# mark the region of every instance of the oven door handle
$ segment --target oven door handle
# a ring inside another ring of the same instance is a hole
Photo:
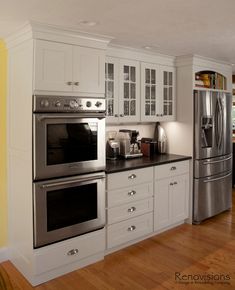
[[[79,115],[63,115],[65,114],[57,115],[43,115],[37,116],[38,121],[42,121],[46,119],[69,119],[92,118],[96,118],[101,119],[105,118],[105,114],[85,114],[83,113]]]
[[[68,181],[54,182],[56,183],[44,184],[40,186],[40,187],[44,189],[49,188],[55,187],[58,186],[63,186],[65,185],[78,183],[83,182],[95,180],[100,179],[104,179],[105,177],[104,175],[100,175],[100,176],[89,177],[76,179],[77,180]]]

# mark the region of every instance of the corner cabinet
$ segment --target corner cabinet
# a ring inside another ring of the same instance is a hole
[[[138,61],[119,59],[117,58],[107,57],[105,67],[105,91],[107,110],[106,117],[107,115],[107,122],[112,123],[121,123],[140,122],[140,74],[139,63]]]
[[[175,69],[172,67],[163,66],[155,64],[145,63],[141,63],[141,121],[144,122],[167,121],[171,121],[175,120]]]
[[[74,92],[78,94],[89,96],[98,95],[104,95],[105,88],[104,87],[104,75],[105,51],[100,49],[91,48],[68,44],[54,42],[41,40],[36,40],[35,53],[35,80],[34,89],[37,91],[70,92]]]

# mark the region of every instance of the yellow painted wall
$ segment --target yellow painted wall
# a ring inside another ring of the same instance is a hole
[[[0,248],[7,245],[7,191],[6,168],[6,158],[7,160],[6,151],[6,100],[7,78],[7,51],[4,43],[0,38]]]

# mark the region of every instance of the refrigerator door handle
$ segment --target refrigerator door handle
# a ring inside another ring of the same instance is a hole
[[[203,165],[207,165],[217,163],[221,163],[221,162],[230,160],[232,157],[231,155],[230,157],[222,159],[215,161],[213,161],[203,162]]]
[[[230,173],[225,175],[221,177],[211,179],[207,180],[203,180],[204,183],[214,182],[215,181],[223,179],[231,175],[231,171]]]
[[[219,132],[218,126],[218,122],[219,124],[218,119],[219,111],[218,107],[219,107],[218,103],[218,99],[216,100],[215,111],[215,136],[216,146],[218,147],[219,142],[219,138],[218,134],[219,136],[218,130]]]
[[[221,99],[219,97],[218,101],[219,115],[219,122],[220,126],[219,131],[220,132],[219,137],[219,141],[218,146],[220,149],[222,142],[224,128],[223,119],[223,107]]]

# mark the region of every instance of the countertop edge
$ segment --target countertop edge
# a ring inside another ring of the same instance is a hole
[[[123,168],[117,168],[107,169],[106,167],[105,172],[107,174],[117,173],[119,172],[131,170],[135,169],[139,169],[148,167],[162,165],[170,163],[183,161],[187,160],[191,160],[193,158],[190,156],[181,156],[177,155],[177,157],[173,157],[168,160],[157,160],[159,161],[153,160],[148,160],[148,163],[144,163],[130,166],[123,166]],[[174,156],[173,154],[169,154],[170,156]],[[124,164],[126,160],[123,160]],[[127,162],[129,161],[128,159]]]

